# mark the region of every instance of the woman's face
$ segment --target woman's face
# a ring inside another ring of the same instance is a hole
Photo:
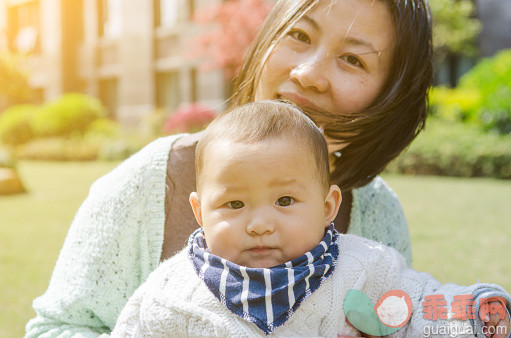
[[[381,91],[390,72],[395,34],[391,13],[384,2],[379,0],[323,0],[312,10],[299,20],[283,39],[279,41],[264,65],[256,93],[256,100],[275,99],[287,99],[302,107],[342,114],[355,114],[368,107],[377,97]]]

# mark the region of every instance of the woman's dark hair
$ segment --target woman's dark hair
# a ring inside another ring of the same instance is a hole
[[[426,0],[373,0],[386,2],[394,21],[396,38],[391,69],[386,84],[378,98],[368,107],[358,114],[342,115],[337,112],[313,111],[305,111],[316,123],[324,128],[325,135],[337,141],[342,148],[335,158],[331,178],[332,182],[347,190],[362,186],[368,183],[385,168],[388,163],[403,151],[424,127],[428,109],[427,104],[428,90],[432,80],[432,31],[430,11]],[[313,8],[321,0],[279,0],[268,16],[248,53],[241,71],[236,81],[235,90],[232,99],[233,107],[253,101],[261,72],[268,57],[277,43],[301,17]]]

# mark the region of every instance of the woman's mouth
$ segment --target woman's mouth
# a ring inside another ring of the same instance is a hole
[[[284,92],[277,94],[277,99],[284,102],[289,102],[294,104],[306,110],[310,110],[320,111],[324,110],[322,109],[316,105],[310,100],[304,96],[301,95],[293,92]]]

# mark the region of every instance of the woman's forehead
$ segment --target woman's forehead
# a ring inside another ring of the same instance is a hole
[[[385,1],[375,0],[323,0],[302,16],[298,21],[297,25],[306,25],[311,30],[326,36],[330,36],[338,41],[343,45],[354,46],[360,47],[368,52],[377,52],[391,47],[395,36],[395,29],[390,10]]]

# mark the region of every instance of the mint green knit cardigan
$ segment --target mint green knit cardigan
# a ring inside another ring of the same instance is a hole
[[[96,181],[92,186],[88,196],[79,209],[72,223],[56,264],[47,291],[32,303],[37,316],[26,324],[27,337],[95,337],[102,334],[108,334],[115,325],[117,318],[128,299],[160,262],[165,220],[165,187],[168,157],[173,143],[180,135],[158,139],[122,163],[114,170]],[[397,197],[381,178],[377,177],[370,184],[354,190],[349,232],[392,246],[404,256],[411,266],[411,250],[408,230],[404,214]]]

